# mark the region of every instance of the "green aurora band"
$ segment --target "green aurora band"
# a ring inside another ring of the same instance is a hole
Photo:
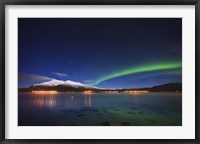
[[[152,71],[167,70],[181,68],[182,68],[182,62],[178,61],[172,61],[174,62],[169,62],[154,64],[144,65],[140,66],[127,69],[119,71],[119,72],[112,73],[108,75],[102,77],[98,79],[94,82],[89,85],[97,85],[107,80],[119,77],[128,75],[133,74],[144,72],[150,72]]]
[[[174,70],[171,69],[169,70],[165,71],[167,70],[161,71],[163,70],[159,71],[154,72],[156,73],[145,74],[141,76],[137,76],[133,79],[136,80],[143,79],[156,76],[168,75],[172,75],[181,76],[182,74],[182,70],[180,69],[172,69]]]

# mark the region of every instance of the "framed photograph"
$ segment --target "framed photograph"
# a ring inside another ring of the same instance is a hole
[[[0,126],[2,143],[32,143],[36,142],[43,143],[123,143],[183,143],[188,144],[199,143],[199,92],[198,88],[199,78],[199,23],[200,5],[199,0],[152,1],[142,0],[112,1],[65,0],[61,1],[51,0],[32,1],[13,0],[9,1],[1,1],[1,67],[1,95]]]

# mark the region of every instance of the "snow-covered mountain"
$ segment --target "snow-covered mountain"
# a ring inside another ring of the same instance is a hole
[[[36,84],[33,86],[55,86],[60,85],[64,83],[64,81],[52,79],[51,81],[44,82],[42,83]]]
[[[50,81],[49,81],[33,85],[34,86],[56,86],[61,85],[73,87],[77,88],[81,87],[86,88],[93,88],[98,89],[98,88],[93,86],[89,86],[85,84],[83,84],[79,82],[75,82],[70,80],[64,81],[53,79]]]

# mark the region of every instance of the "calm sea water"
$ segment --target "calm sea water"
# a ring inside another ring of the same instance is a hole
[[[69,93],[47,94],[19,93],[18,102],[18,125],[21,126],[182,126],[182,93],[149,93],[141,94],[119,93],[112,94],[104,93],[82,94],[84,93]]]

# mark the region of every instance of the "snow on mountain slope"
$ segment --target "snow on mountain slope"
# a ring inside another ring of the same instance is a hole
[[[36,86],[55,86],[60,85],[64,83],[64,81],[58,80],[53,79],[53,80],[41,83],[33,85]]]
[[[79,88],[77,87],[92,88],[96,88],[98,87],[90,86],[86,85],[79,82],[69,81],[71,80],[63,81],[54,79],[50,81],[37,84],[33,85],[36,86],[55,86],[62,85],[74,87]]]
[[[63,85],[66,85],[78,87],[90,87],[86,85],[79,82],[76,82],[68,80],[66,81],[64,81]]]

